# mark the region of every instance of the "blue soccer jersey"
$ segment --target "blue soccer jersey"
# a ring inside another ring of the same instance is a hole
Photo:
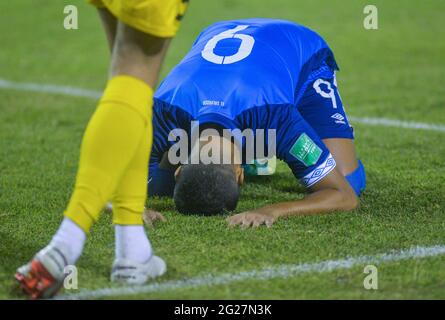
[[[298,109],[298,105],[306,91],[315,80],[320,78],[333,79],[337,65],[331,50],[323,39],[315,32],[301,25],[288,21],[268,19],[248,19],[218,22],[205,29],[199,36],[186,56],[170,73],[161,84],[155,94],[153,119],[154,127],[154,141],[150,161],[150,177],[156,172],[160,159],[174,142],[168,140],[169,133],[176,128],[182,128],[189,132],[191,121],[197,121],[201,124],[214,123],[229,129],[276,129],[276,156],[287,163],[296,177],[306,186],[310,187],[328,174],[335,166],[335,161],[315,130],[302,116]]]

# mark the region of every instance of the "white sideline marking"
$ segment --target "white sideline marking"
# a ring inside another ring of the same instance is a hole
[[[360,256],[337,260],[329,260],[316,263],[308,263],[288,265],[281,265],[267,268],[236,273],[229,273],[218,275],[209,274],[204,276],[179,280],[173,280],[141,286],[128,287],[106,288],[90,291],[82,291],[76,294],[66,294],[54,298],[56,299],[93,299],[111,297],[125,295],[123,296],[151,293],[172,290],[194,288],[204,286],[228,285],[235,282],[247,280],[257,280],[262,281],[277,278],[290,278],[301,274],[313,272],[318,273],[324,273],[342,269],[349,269],[360,265],[379,264],[386,262],[395,262],[415,258],[420,258],[431,257],[445,254],[445,246],[438,245],[429,247],[412,247],[405,250],[393,251],[383,254],[371,256]]]
[[[7,80],[0,78],[0,89],[8,89],[24,91],[28,91],[42,93],[60,94],[63,95],[78,97],[92,98],[97,99],[101,97],[101,92],[99,91],[85,89],[67,86],[63,86],[50,84],[44,84],[20,82],[16,82]]]
[[[445,132],[445,125],[432,124],[417,122],[397,120],[398,119],[377,118],[361,117],[357,117],[351,116],[347,118],[354,122],[371,125],[394,127],[412,129],[426,130],[433,131]]]
[[[0,78],[0,89],[7,89],[45,93],[58,94],[70,96],[79,97],[98,99],[101,97],[101,91],[92,90],[67,86],[62,86],[58,85],[18,82],[11,81]],[[347,117],[354,122],[369,125],[393,127],[411,129],[445,132],[445,125],[424,123],[408,121],[404,121],[395,119],[361,117],[360,117]]]

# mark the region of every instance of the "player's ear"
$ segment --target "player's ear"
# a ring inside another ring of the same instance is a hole
[[[175,171],[174,177],[175,175],[175,180],[176,182],[179,178],[181,174],[182,166],[178,166],[178,167]]]

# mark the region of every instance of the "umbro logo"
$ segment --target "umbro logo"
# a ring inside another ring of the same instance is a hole
[[[339,113],[336,113],[332,115],[331,118],[335,119],[335,123],[342,124],[346,124],[345,119],[345,117]]]

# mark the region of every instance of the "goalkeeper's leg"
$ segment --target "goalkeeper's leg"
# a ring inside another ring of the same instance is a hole
[[[73,221],[87,233],[93,222],[97,220],[101,210],[116,190],[120,181],[124,176],[131,160],[136,156],[142,138],[152,142],[151,117],[152,98],[153,92],[151,88],[155,85],[168,44],[170,40],[158,38],[136,30],[118,21],[111,66],[111,77],[101,101],[86,130],[81,150],[81,156],[75,189],[65,214],[66,217]],[[141,176],[145,174],[148,161],[144,164],[139,164],[142,168],[138,171]]]
[[[136,30],[118,21],[115,43],[113,48],[110,79],[98,106],[86,129],[81,148],[80,162],[74,190],[65,213],[65,218],[61,226],[49,245],[37,254],[29,264],[19,269],[16,276],[25,291],[35,298],[49,296],[55,293],[63,281],[65,265],[75,264],[83,249],[86,235],[94,222],[98,219],[100,213],[106,202],[111,199],[132,160],[135,156],[141,143],[151,126],[150,116],[152,103],[152,89],[156,83],[161,64],[170,40],[158,38]],[[143,168],[140,172],[141,178],[147,179],[146,172]],[[152,135],[146,139],[152,140]]]
[[[143,226],[142,215],[147,193],[147,183],[149,155],[152,142],[150,138],[152,136],[151,127],[147,127],[146,133],[141,140],[139,147],[134,157],[126,171],[117,188],[112,200],[113,208],[113,222],[115,225],[115,259],[111,273],[111,280],[121,282],[135,284],[140,284],[146,282],[149,278],[153,278],[161,275],[166,272],[166,264],[162,259],[154,255],[151,245],[148,239]]]

